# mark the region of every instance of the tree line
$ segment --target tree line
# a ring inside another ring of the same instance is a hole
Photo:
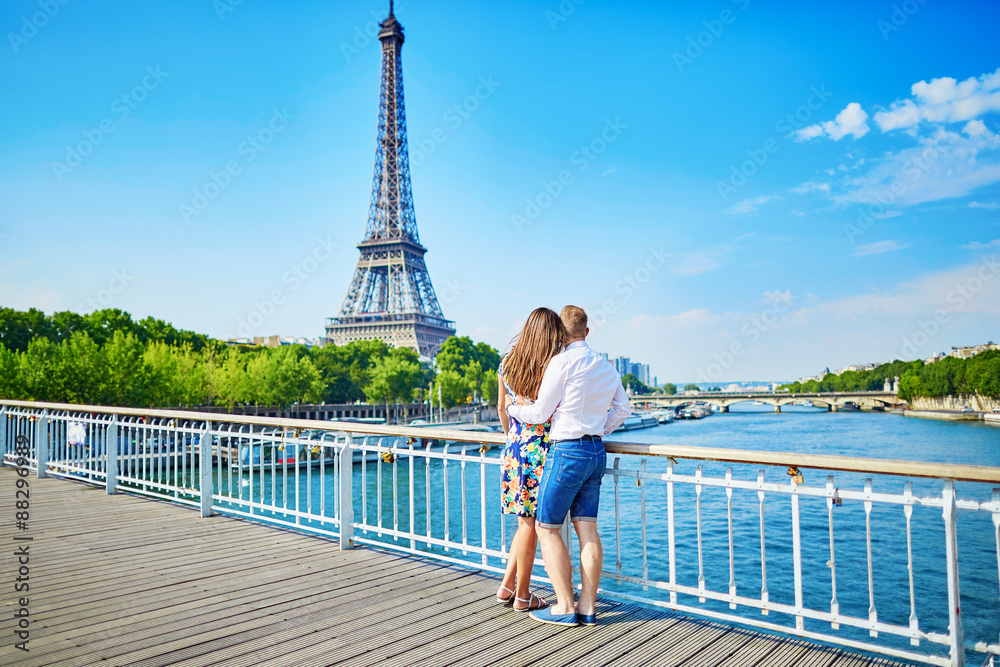
[[[892,383],[899,376],[899,397],[905,401],[915,397],[939,397],[963,394],[977,394],[994,397],[1000,396],[1000,350],[991,350],[966,358],[946,357],[934,363],[926,364],[921,360],[908,362],[897,360],[866,371],[846,371],[838,375],[829,372],[820,380],[813,379],[805,382],[795,382],[784,385],[780,388],[793,393],[870,391],[882,391],[886,378]]]
[[[428,399],[449,408],[480,397],[493,401],[496,395],[499,353],[487,344],[453,336],[445,341],[433,367],[409,348],[393,348],[381,341],[360,341],[341,346],[308,347],[301,345],[275,347],[233,346],[204,335],[178,329],[152,317],[135,322],[129,313],[113,308],[82,315],[66,311],[47,316],[39,310],[19,311],[3,307],[0,311],[0,397],[26,400],[135,407],[175,407],[255,405],[285,407],[294,403],[393,403]]]

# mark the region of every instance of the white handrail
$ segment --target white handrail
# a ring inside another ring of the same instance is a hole
[[[607,453],[758,465],[768,465],[871,474],[898,475],[959,481],[1000,484],[1000,468],[973,465],[814,454],[629,442],[615,440],[605,442]],[[231,423],[294,429],[324,430],[341,433],[355,432],[378,435],[447,440],[480,444],[504,445],[506,441],[502,434],[473,431],[464,431],[432,427],[392,426],[344,421],[329,421],[235,415],[184,410],[82,405],[0,399],[0,404],[33,409],[60,410],[202,421],[219,420]]]

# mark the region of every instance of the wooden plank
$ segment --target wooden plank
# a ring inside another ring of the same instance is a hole
[[[294,634],[304,634],[299,631],[307,625],[303,620],[313,616],[327,616],[348,606],[335,595],[312,594],[289,602],[276,610],[267,605],[255,606],[225,618],[219,618],[195,614],[195,625],[186,624],[189,618],[176,625],[164,625],[161,632],[131,633],[126,639],[115,637],[113,633],[97,644],[92,644],[88,647],[93,655],[100,655],[102,660],[130,664],[158,664],[161,659],[173,662],[186,655],[198,655],[211,651],[213,643],[240,644],[248,637],[261,637],[270,644],[270,635],[284,628],[294,628]],[[422,590],[433,585],[444,586],[451,585],[455,579],[472,574],[440,571],[436,576],[425,576],[421,584]],[[364,602],[371,597],[364,591],[354,591],[349,599]],[[64,664],[51,661],[45,664]],[[151,648],[154,655],[148,655]]]
[[[653,610],[621,608],[619,604],[607,605],[604,600],[599,600],[597,608],[598,618],[598,626],[581,628],[581,632],[564,632],[556,634],[546,641],[521,652],[510,652],[500,657],[499,662],[512,667],[525,667],[539,663],[551,666],[577,664],[582,660],[592,661],[594,649],[608,644],[622,645],[631,641],[628,635],[654,619],[661,619],[662,613]]]
[[[0,647],[0,664],[33,667],[92,665],[142,665],[319,667],[340,662],[355,665],[571,665],[683,665],[687,667],[905,667],[898,663],[652,609],[600,600],[598,627],[561,628],[539,624],[494,602],[497,577],[392,552],[369,549],[339,551],[337,541],[229,517],[204,518],[165,502],[127,495],[108,496],[88,485],[56,479],[31,480],[33,508],[45,508],[31,524],[33,573],[44,583],[32,590],[32,652],[9,657],[9,647]],[[12,492],[4,484],[14,472],[0,469],[0,501]],[[13,537],[13,526],[2,527],[0,539]]]
[[[754,667],[772,664],[772,655],[783,642],[780,638],[752,633],[752,639],[744,644],[736,651],[729,655],[722,658],[714,667]]]
[[[118,656],[115,660],[133,667],[151,667],[159,665],[192,664],[218,665],[229,664],[233,656],[244,654],[253,649],[277,645],[290,646],[292,641],[316,641],[322,638],[313,635],[323,632],[342,633],[348,643],[366,634],[385,634],[379,624],[397,616],[401,608],[399,601],[391,598],[372,604],[370,595],[353,602],[335,607],[320,602],[305,615],[290,615],[263,625],[255,621],[233,624],[218,631],[201,633],[172,642],[152,645],[141,650]],[[425,584],[423,590],[409,594],[407,603],[425,607],[424,596],[438,592],[451,593],[457,590],[478,588],[479,584],[472,572],[453,572],[454,578],[440,583]]]
[[[333,575],[328,571],[322,571],[294,579],[283,578],[279,572],[269,581],[251,588],[234,590],[230,587],[216,595],[204,595],[190,596],[186,602],[156,603],[145,609],[138,603],[128,608],[129,628],[133,634],[149,627],[160,633],[177,615],[182,620],[191,620],[193,625],[201,622],[200,616],[222,617],[237,613],[240,608],[250,605],[254,608],[275,606],[287,599],[299,600],[322,594],[328,600],[333,600],[338,594],[333,590],[338,586],[350,590],[356,590],[362,577],[371,578],[380,574],[378,570],[368,569],[349,577]],[[121,642],[120,613],[86,617],[84,623],[77,623],[77,632],[63,632],[62,628],[72,625],[68,623],[60,623],[60,638],[70,636],[77,645],[96,639],[112,636],[117,644]],[[144,614],[150,610],[154,611],[155,620],[143,622]],[[401,569],[397,567],[395,571],[405,570],[409,564],[405,564]],[[100,623],[102,616],[111,619]],[[317,587],[323,589],[323,593],[316,593]],[[252,604],[258,600],[267,604]],[[420,575],[426,577],[426,573],[421,570]]]
[[[642,664],[653,664],[665,667],[671,667],[682,664],[689,658],[713,644],[731,630],[729,627],[714,623],[685,622],[683,624],[688,630],[676,641],[672,641],[661,647],[657,642],[651,641],[645,642],[631,652],[621,664],[625,665]]]
[[[707,647],[683,662],[684,667],[715,667],[731,657],[747,644],[751,643],[758,637],[756,633],[738,628],[731,628],[729,632]]]

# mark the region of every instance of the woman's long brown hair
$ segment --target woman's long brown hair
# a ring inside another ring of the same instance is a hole
[[[541,307],[531,312],[511,351],[503,362],[505,379],[511,390],[518,394],[536,401],[544,372],[551,358],[562,351],[567,335],[566,330],[558,314],[549,308]]]

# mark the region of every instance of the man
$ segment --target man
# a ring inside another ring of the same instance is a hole
[[[569,305],[562,309],[560,317],[568,332],[567,348],[550,361],[544,373],[537,400],[531,405],[516,405],[506,401],[506,413],[523,423],[544,423],[551,415],[550,443],[539,492],[536,529],[547,572],[557,595],[556,605],[530,613],[536,621],[561,625],[596,625],[595,602],[603,559],[602,546],[596,526],[601,480],[606,468],[606,457],[602,437],[615,429],[632,413],[618,373],[608,361],[593,351],[584,341],[589,332],[586,313],[581,308]],[[568,550],[559,532],[568,511],[579,539],[582,587],[578,606],[574,605],[571,562]]]

